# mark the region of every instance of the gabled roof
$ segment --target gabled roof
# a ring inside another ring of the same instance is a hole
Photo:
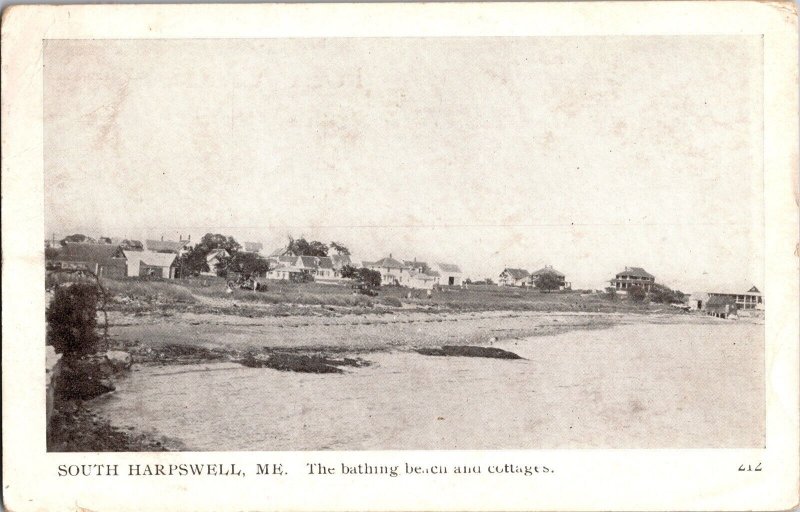
[[[626,269],[622,271],[617,273],[618,276],[624,276],[645,278],[649,278],[653,279],[656,277],[639,267],[626,267]]]
[[[278,257],[286,255],[292,255],[292,252],[287,248],[289,247],[281,247],[272,251],[269,255],[269,257]]]
[[[458,265],[454,264],[437,262],[436,264],[442,272],[453,273],[461,273],[461,270]]]
[[[57,261],[82,262],[100,264],[106,264],[116,262],[122,262],[124,257],[122,249],[116,245],[88,243],[71,243],[62,247],[54,259]]]
[[[245,251],[250,252],[260,252],[263,248],[263,244],[258,242],[244,242],[244,247]]]
[[[168,253],[149,251],[122,251],[129,262],[138,261],[146,265],[162,267],[170,267],[175,261],[178,256],[174,253]]]
[[[172,252],[177,253],[187,245],[189,241],[174,241],[152,240],[146,240],[145,248],[149,251],[162,252]]]
[[[334,268],[333,263],[331,257],[318,257],[317,260],[317,264],[318,268],[327,269],[332,269]]]
[[[748,293],[761,293],[759,289],[755,286],[752,286],[748,291]]]
[[[339,254],[330,256],[331,261],[334,268],[338,269],[346,265],[351,265],[351,260],[349,255],[337,255]]]
[[[299,256],[297,259],[297,266],[303,268],[317,268],[317,258],[313,256]]]
[[[216,249],[212,250],[208,253],[206,257],[207,261],[209,261],[215,258],[216,257],[228,257],[231,255],[224,249],[219,248],[221,249]]]
[[[372,263],[372,266],[375,266],[383,268],[406,268],[406,265],[390,256],[391,257],[386,257],[381,259],[376,262]]]
[[[525,278],[530,276],[529,272],[525,269],[511,268],[505,268],[501,274],[506,273],[514,279],[516,280]]]
[[[546,266],[531,273],[531,276],[534,277],[544,274],[551,274],[555,275],[559,277],[564,277],[566,275],[554,269],[550,266]]]

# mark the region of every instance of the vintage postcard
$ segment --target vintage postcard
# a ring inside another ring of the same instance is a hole
[[[785,510],[798,503],[798,167],[797,18],[789,2],[560,3],[109,6],[14,7],[5,11],[2,25],[4,498],[10,510]]]

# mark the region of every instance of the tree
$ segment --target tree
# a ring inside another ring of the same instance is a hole
[[[61,353],[66,357],[78,357],[95,353],[97,349],[99,339],[95,330],[96,324],[97,305],[99,298],[98,288],[94,284],[80,283],[74,283],[69,286],[57,288],[51,303],[46,312],[46,319],[49,327],[47,337],[48,344],[52,345],[57,353]]]
[[[667,304],[676,303],[682,303],[685,299],[685,294],[679,291],[673,290],[664,285],[656,284],[652,284],[650,291],[650,300],[654,302]]]
[[[310,256],[325,257],[328,253],[328,246],[322,242],[314,241],[309,242],[303,237],[294,240],[290,235],[287,249],[297,256]]]
[[[52,259],[56,257],[60,252],[59,249],[52,247],[46,247],[45,250],[45,258],[48,259]]]
[[[552,273],[548,272],[543,272],[537,276],[534,280],[534,284],[537,289],[542,290],[548,292],[560,289],[561,285],[561,281],[558,276]]]
[[[202,272],[209,272],[210,269],[207,263],[207,253],[202,249],[190,248],[178,258],[177,267],[177,275],[183,277],[194,275],[197,275]]]
[[[368,288],[370,289],[379,288],[381,284],[381,275],[379,271],[369,269],[365,268],[359,268],[357,280]]]
[[[340,275],[342,278],[357,279],[359,274],[357,268],[351,265],[343,265],[340,271]]]
[[[248,278],[265,274],[270,270],[270,264],[268,260],[255,253],[243,252],[236,252],[229,258],[221,258],[221,263],[224,263],[224,267],[226,271],[240,273],[243,277]]]
[[[349,249],[345,246],[339,242],[331,241],[329,245],[331,250],[335,251],[339,255],[344,255],[348,256],[352,254]]]
[[[96,243],[95,239],[85,235],[76,233],[71,235],[66,236],[64,239],[60,240],[60,245],[64,246],[70,243]]]
[[[643,287],[639,286],[633,286],[627,290],[629,299],[635,302],[643,302],[647,297],[647,291]]]
[[[195,247],[195,249],[199,249],[207,254],[214,249],[224,249],[230,254],[236,253],[242,249],[242,246],[232,237],[219,234],[206,233]]]

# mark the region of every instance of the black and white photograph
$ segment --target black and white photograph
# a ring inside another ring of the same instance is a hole
[[[48,444],[50,450],[339,450],[561,448],[762,448],[765,434],[762,169],[760,37],[697,37],[298,39],[215,41],[48,41],[44,48],[44,131],[47,336],[52,392]]]
[[[798,191],[796,11],[790,2],[511,3],[20,7],[3,12],[3,324],[4,473],[17,475],[3,494],[22,510],[753,510],[780,509],[797,498],[798,465]]]

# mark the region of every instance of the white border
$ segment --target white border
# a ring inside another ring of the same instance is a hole
[[[591,3],[490,4],[354,4],[39,6],[12,7],[4,12],[2,32],[3,356],[3,445],[4,501],[10,510],[70,510],[83,507],[93,510],[396,510],[403,509],[608,510],[782,510],[794,507],[798,499],[798,248],[798,163],[797,24],[794,4],[746,2],[595,2]],[[558,450],[459,452],[331,452],[124,454],[45,454],[43,373],[44,301],[39,283],[43,282],[42,39],[342,37],[588,35],[681,35],[686,34],[764,34],[764,123],[766,280],[767,450]],[[532,478],[400,477],[395,479],[338,477],[310,479],[301,475],[304,462],[364,462],[507,463],[545,464],[556,472]],[[57,478],[58,463],[141,463],[154,462],[234,462],[248,469],[256,463],[283,462],[292,473],[286,477],[210,478]],[[739,465],[762,462],[763,472],[737,472]]]

